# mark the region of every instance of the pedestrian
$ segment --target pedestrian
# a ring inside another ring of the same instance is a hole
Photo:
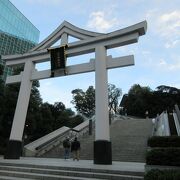
[[[79,161],[80,147],[80,143],[77,139],[77,137],[75,137],[75,138],[71,145],[71,151],[73,154],[73,160],[77,159],[77,161]]]
[[[65,160],[70,158],[70,149],[71,145],[69,139],[69,137],[65,137],[67,138],[63,141],[64,155],[64,158]]]

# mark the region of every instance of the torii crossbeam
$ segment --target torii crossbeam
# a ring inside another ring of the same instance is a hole
[[[20,74],[7,77],[6,84],[21,83],[18,99],[14,116],[7,152],[5,158],[10,159],[19,159],[21,154],[22,139],[31,90],[33,80],[47,79],[51,77],[51,70],[37,71],[35,68],[35,64],[47,61],[50,61],[50,53],[46,49],[54,49],[58,47],[50,47],[56,42],[61,39],[61,45],[69,45],[66,52],[67,58],[84,54],[95,52],[95,59],[91,59],[88,63],[79,64],[79,65],[66,66],[66,76],[70,75],[95,71],[95,107],[96,105],[95,114],[96,118],[95,127],[94,156],[94,164],[112,164],[112,160],[111,145],[109,127],[108,99],[107,76],[107,69],[115,68],[134,65],[134,56],[132,55],[122,57],[112,58],[112,56],[107,56],[107,49],[109,49],[126,45],[137,42],[139,37],[145,34],[147,29],[147,22],[145,21],[139,23],[107,34],[97,33],[81,29],[65,21],[58,27],[58,28],[43,41],[30,51],[27,53],[20,55],[3,56],[2,59],[5,60],[7,66],[15,66],[20,64],[24,64],[24,69]],[[53,77],[65,76],[64,71],[60,69],[61,70],[56,70]],[[79,39],[79,41],[72,43],[68,43],[68,36],[72,36]]]

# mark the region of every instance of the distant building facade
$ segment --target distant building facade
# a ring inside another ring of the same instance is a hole
[[[22,54],[28,51],[34,47],[38,42],[40,33],[38,29],[19,11],[9,0],[0,0],[0,56],[3,55]],[[0,76],[1,79],[5,80],[5,79],[7,75],[12,73],[12,69],[4,66],[4,62],[0,59],[0,66],[1,70],[3,65],[3,72]]]

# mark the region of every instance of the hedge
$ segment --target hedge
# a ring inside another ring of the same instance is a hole
[[[146,175],[145,173],[144,180],[179,180],[180,178],[180,170],[158,170],[157,169],[149,171]]]
[[[148,139],[148,146],[153,147],[180,147],[180,137],[178,136],[166,136],[162,137],[158,136],[154,136]]]
[[[146,164],[151,165],[157,165],[174,166],[180,166],[180,148],[155,148],[157,149],[153,149],[148,152],[147,151],[146,158]]]

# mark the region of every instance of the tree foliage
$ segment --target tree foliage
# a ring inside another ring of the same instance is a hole
[[[117,113],[119,105],[119,98],[120,98],[122,94],[122,90],[120,88],[116,88],[116,86],[112,84],[108,84],[108,92],[109,106],[109,110],[110,112],[113,111],[116,113]]]
[[[52,105],[48,103],[43,103],[38,89],[39,85],[39,81],[34,81],[32,86],[31,93],[28,110],[25,125],[24,134],[23,138],[26,137],[26,139],[24,139],[25,143],[28,143],[49,133],[63,126],[67,126],[71,128],[78,125],[78,124],[83,122],[83,118],[79,116],[75,116],[75,113],[70,109],[66,109],[65,105],[61,102],[57,102]],[[16,105],[20,86],[20,84],[16,84],[5,86],[4,82],[0,79],[0,153],[4,153],[6,146],[6,144],[9,138],[11,128],[15,110]]]
[[[127,95],[124,95],[122,100],[121,103],[121,107],[122,107],[127,110],[127,113],[134,116],[145,117],[145,112],[148,111],[150,116],[150,117],[154,117],[158,114],[165,110],[172,111],[174,108],[175,103],[180,105],[180,90],[174,87],[167,86],[163,85],[157,87],[155,91],[152,90],[148,87],[143,87],[138,84],[134,84],[130,89]]]
[[[163,85],[156,87],[157,91],[157,92],[162,93],[176,94],[180,93],[180,90],[174,87],[166,86],[167,85]]]
[[[76,89],[71,92],[73,94],[73,98],[72,103],[75,104],[75,107],[78,112],[88,117],[92,117],[90,116],[94,115],[95,111],[95,90],[93,86],[89,86],[87,90],[85,92],[81,89]]]
[[[68,126],[66,127],[72,128],[83,122],[83,118],[78,115],[78,116],[70,109],[66,109],[65,105],[61,102],[55,102],[54,104],[50,104],[46,102],[45,103],[41,103],[36,113],[33,113],[28,111],[29,114],[27,115],[26,124],[27,125],[24,133],[28,136],[29,140],[30,141],[34,140],[43,136],[44,135],[49,133],[63,126]],[[29,122],[28,120],[29,118]]]
[[[89,117],[93,116],[95,113],[95,90],[93,86],[89,86],[87,90],[85,91],[84,91],[81,89],[76,89],[72,91],[73,98],[72,102],[75,106],[76,110],[86,116]],[[109,107],[109,111],[113,111],[116,113],[118,109],[119,105],[119,99],[122,93],[121,89],[120,88],[116,88],[116,86],[112,84],[108,84],[108,89]]]
[[[2,64],[0,64],[0,76],[4,74],[3,73],[4,68]]]

